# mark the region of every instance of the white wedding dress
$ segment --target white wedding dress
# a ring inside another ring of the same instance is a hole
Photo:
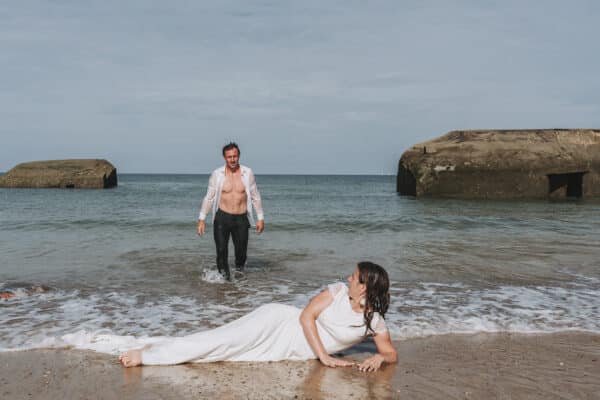
[[[184,337],[168,338],[149,346],[142,351],[142,363],[146,365],[169,365],[190,362],[302,360],[316,358],[304,335],[299,319],[302,309],[282,304],[267,304],[240,318],[215,329],[204,331]],[[328,354],[336,353],[362,341],[364,337],[365,329],[363,314],[352,310],[348,295],[348,289],[344,283],[337,283],[328,286],[333,298],[332,303],[321,312],[316,322],[318,333]],[[375,312],[371,324],[377,334],[386,332],[385,320]]]

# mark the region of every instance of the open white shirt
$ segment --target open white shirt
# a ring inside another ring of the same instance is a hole
[[[202,202],[198,219],[204,221],[212,205],[213,221],[220,202],[221,193],[225,177],[225,165],[213,171],[209,179],[207,192]],[[258,220],[264,220],[261,197],[257,187],[254,175],[250,168],[240,164],[241,178],[245,188],[247,199],[247,211],[249,220],[251,225],[255,225],[252,212],[254,208]]]

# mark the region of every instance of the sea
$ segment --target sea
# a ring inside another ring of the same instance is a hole
[[[101,190],[57,189],[0,189],[0,290],[15,293],[14,297],[0,300],[0,351],[55,347],[81,348],[111,353],[164,336],[180,336],[216,327],[239,317],[265,303],[277,302],[302,307],[329,284],[347,279],[361,260],[376,262],[388,271],[391,281],[391,303],[385,319],[394,341],[440,334],[492,332],[533,333],[580,331],[600,333],[600,201],[476,201],[403,197],[395,192],[395,176],[257,175],[265,212],[265,231],[260,235],[251,229],[246,270],[228,283],[217,273],[211,223],[203,237],[196,235],[196,224],[200,203],[207,187],[208,175],[120,174],[117,188]],[[233,264],[232,245],[229,262]]]

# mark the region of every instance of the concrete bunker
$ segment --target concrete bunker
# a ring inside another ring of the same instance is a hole
[[[400,163],[398,172],[397,187],[397,192],[401,195],[412,196],[416,196],[416,180],[414,176],[410,170],[405,167]]]
[[[414,145],[403,153],[398,163],[397,192],[401,195],[420,197],[435,197],[477,199],[581,199],[600,198],[600,129],[532,129],[528,130],[491,130],[453,131],[434,139]]]
[[[108,161],[101,159],[69,159],[67,160],[54,160],[27,162],[19,164],[0,177],[0,187],[13,188],[52,188],[85,189],[112,188],[117,186],[117,172],[115,167]]]
[[[583,176],[590,171],[583,171],[581,172],[564,173],[552,174],[548,174],[549,194],[551,198],[581,198],[583,195]]]

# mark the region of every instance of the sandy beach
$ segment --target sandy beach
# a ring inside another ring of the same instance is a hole
[[[94,352],[64,349],[50,349],[0,353],[0,397],[7,399],[191,399],[203,398],[238,399],[545,399],[598,399],[600,391],[600,335],[578,332],[536,335],[504,334],[446,335],[395,342],[400,358],[398,365],[388,365],[375,373],[366,374],[352,368],[332,369],[321,366],[317,361],[299,362],[192,364],[167,367],[122,368],[114,357]],[[367,342],[345,352],[344,357],[360,360],[375,348]]]

